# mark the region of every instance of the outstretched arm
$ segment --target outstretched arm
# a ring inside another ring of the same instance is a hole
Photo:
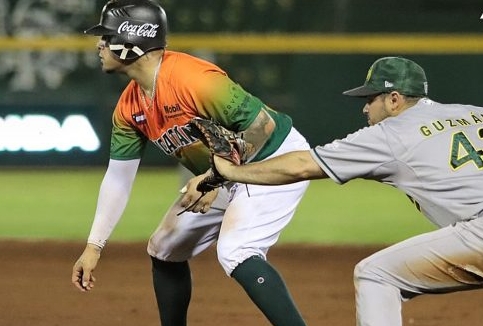
[[[111,159],[100,188],[96,212],[86,247],[84,251],[74,265],[72,272],[72,282],[80,291],[88,291],[93,288],[95,280],[93,273],[100,258],[102,249],[122,214],[127,203],[139,164],[139,159],[124,161],[120,161]]]
[[[294,151],[265,161],[257,162],[239,166],[234,165],[228,161],[214,155],[214,160],[217,170],[227,179],[232,181],[250,184],[273,185],[287,184],[305,180],[320,179],[328,177],[311,156],[309,151]]]

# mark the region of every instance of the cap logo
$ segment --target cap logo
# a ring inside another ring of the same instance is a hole
[[[129,21],[125,21],[119,25],[118,30],[117,29],[118,34],[122,34],[123,32],[127,32],[129,36],[130,35],[135,35],[141,37],[153,38],[156,37],[157,31],[157,30],[159,26],[158,24],[153,24],[147,23],[140,25],[134,24],[130,24]]]
[[[394,87],[394,84],[388,81],[385,81],[384,84],[385,88],[389,88]]]
[[[369,81],[372,75],[372,65],[368,71],[366,78],[366,82]]]

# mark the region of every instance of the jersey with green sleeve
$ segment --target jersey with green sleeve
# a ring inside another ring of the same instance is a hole
[[[388,118],[374,126],[364,128],[340,140],[312,149],[311,154],[325,172],[335,181],[341,184],[356,178],[373,179],[396,187],[405,192],[420,211],[438,226],[445,226],[455,222],[474,218],[483,214],[483,200],[481,200],[483,191],[483,108],[467,105],[437,103],[427,99],[422,99],[415,105],[395,117]],[[460,194],[458,199],[453,198],[455,193]]]
[[[142,91],[136,82],[131,81],[124,90],[114,110],[110,155],[112,159],[123,160],[141,158],[149,140],[164,153],[173,157],[195,174],[204,173],[209,167],[209,151],[204,145],[190,134],[187,124],[194,117],[213,119],[229,129],[238,132],[247,129],[264,107],[276,122],[275,132],[253,160],[260,160],[273,154],[291,130],[292,120],[286,115],[268,108],[262,101],[245,90],[229,78],[225,72],[212,63],[180,52],[166,51],[157,77],[155,94],[153,103],[149,103],[142,97]]]

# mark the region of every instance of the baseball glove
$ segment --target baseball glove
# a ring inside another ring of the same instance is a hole
[[[228,160],[237,165],[244,163],[246,159],[246,142],[234,132],[225,128],[215,121],[199,118],[195,118],[190,121],[189,126],[193,136],[199,139],[210,151],[210,174],[197,185],[197,190],[202,193],[208,192],[222,186],[225,181],[227,181],[217,170],[212,157],[215,155]]]

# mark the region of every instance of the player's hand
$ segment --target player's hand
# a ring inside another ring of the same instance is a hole
[[[216,198],[218,194],[218,189],[208,192],[202,197],[202,193],[196,190],[198,183],[206,177],[206,174],[201,174],[203,175],[196,176],[190,179],[184,187],[179,191],[184,195],[180,202],[180,206],[186,209],[186,211],[190,211],[196,213],[206,213],[210,209],[213,202]],[[198,199],[198,201],[195,205],[195,203]]]
[[[80,257],[76,262],[73,267],[72,276],[72,282],[77,288],[83,292],[89,291],[94,287],[95,277],[93,276],[93,272],[95,268],[100,257],[101,248],[98,247],[92,244],[87,244],[86,248]]]
[[[234,169],[236,169],[237,165],[236,165],[230,161],[218,156],[214,155],[213,160],[214,163],[218,171],[224,178],[228,180],[232,180],[231,178],[234,172]]]

